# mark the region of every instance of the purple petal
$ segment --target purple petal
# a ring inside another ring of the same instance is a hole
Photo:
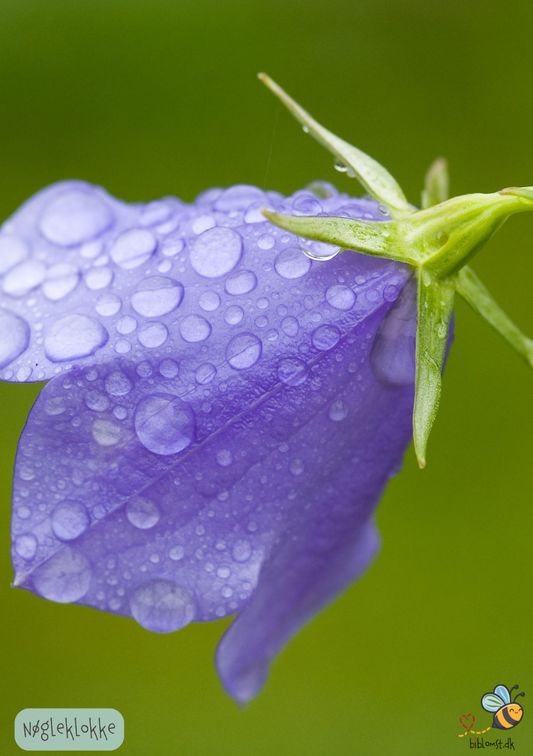
[[[260,219],[257,203],[271,203],[301,212],[319,202],[306,191],[287,199],[246,186],[207,192],[189,207],[169,198],[146,206],[127,206],[94,187],[68,181],[45,190],[23,206],[0,232],[0,285],[3,291],[0,333],[10,337],[0,351],[1,376],[6,380],[31,380],[55,376],[35,402],[19,445],[14,482],[13,557],[16,584],[50,600],[85,604],[135,619],[150,631],[165,632],[238,612],[237,619],[221,643],[217,664],[228,691],[242,702],[258,692],[272,657],[296,630],[365,568],[377,546],[371,516],[387,480],[397,469],[410,438],[413,385],[408,369],[414,348],[413,315],[409,310],[410,290],[395,304],[410,272],[405,266],[349,253],[324,263],[312,262],[301,253],[302,241]],[[319,201],[323,212],[334,214],[339,207],[357,207],[362,217],[380,217],[376,203],[335,194]],[[402,366],[402,380],[396,380],[396,365]]]

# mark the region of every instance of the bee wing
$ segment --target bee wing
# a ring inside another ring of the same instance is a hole
[[[497,685],[494,690],[494,694],[495,694],[501,698],[505,704],[510,703],[510,693],[508,689],[505,685]]]
[[[482,706],[485,710],[490,712],[494,712],[501,708],[505,703],[500,696],[494,693],[486,693],[482,698],[481,702]]]

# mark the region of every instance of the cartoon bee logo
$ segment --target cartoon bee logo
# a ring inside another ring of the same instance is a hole
[[[518,685],[512,686],[511,691],[504,685],[497,685],[492,693],[488,693],[483,696],[481,702],[482,707],[488,712],[494,712],[493,727],[498,729],[507,730],[516,726],[521,720],[523,716],[523,710],[522,706],[516,703],[516,699],[521,696],[525,696],[524,692],[518,693],[511,702],[511,692],[519,687]]]

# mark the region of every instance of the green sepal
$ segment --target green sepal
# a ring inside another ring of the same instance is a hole
[[[449,181],[447,161],[443,158],[438,158],[433,163],[426,174],[424,190],[422,192],[422,208],[427,208],[441,203],[447,200],[449,196]]]

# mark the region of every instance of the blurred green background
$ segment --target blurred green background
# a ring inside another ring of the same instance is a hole
[[[133,622],[78,606],[57,605],[10,587],[9,537],[11,478],[17,440],[40,386],[0,385],[0,540],[1,662],[0,752],[20,753],[12,738],[15,713],[26,707],[115,707],[126,719],[126,740],[119,753],[200,756],[453,754],[467,751],[458,716],[473,712],[480,730],[491,722],[480,706],[480,696],[500,682],[526,690],[524,721],[512,733],[516,752],[533,753],[532,513],[533,373],[461,302],[457,304],[456,340],[446,372],[444,398],[430,444],[428,468],[419,472],[412,451],[380,504],[378,520],[383,537],[382,554],[366,576],[301,632],[274,664],[265,692],[242,711],[219,688],[212,655],[227,622],[191,626],[171,636],[152,635]],[[322,122],[381,161],[401,183],[411,201],[418,202],[425,169],[439,154],[449,158],[453,194],[533,184],[533,69],[531,61],[532,0],[268,0],[0,0],[0,219],[5,219],[29,196],[50,182],[73,177],[95,182],[124,200],[145,201],[172,193],[190,202],[205,187],[249,183],[290,194],[316,177],[332,181],[342,190],[361,194],[358,184],[334,171],[331,157],[307,136],[255,77],[265,69]],[[513,217],[472,265],[511,316],[533,334],[533,217]]]

